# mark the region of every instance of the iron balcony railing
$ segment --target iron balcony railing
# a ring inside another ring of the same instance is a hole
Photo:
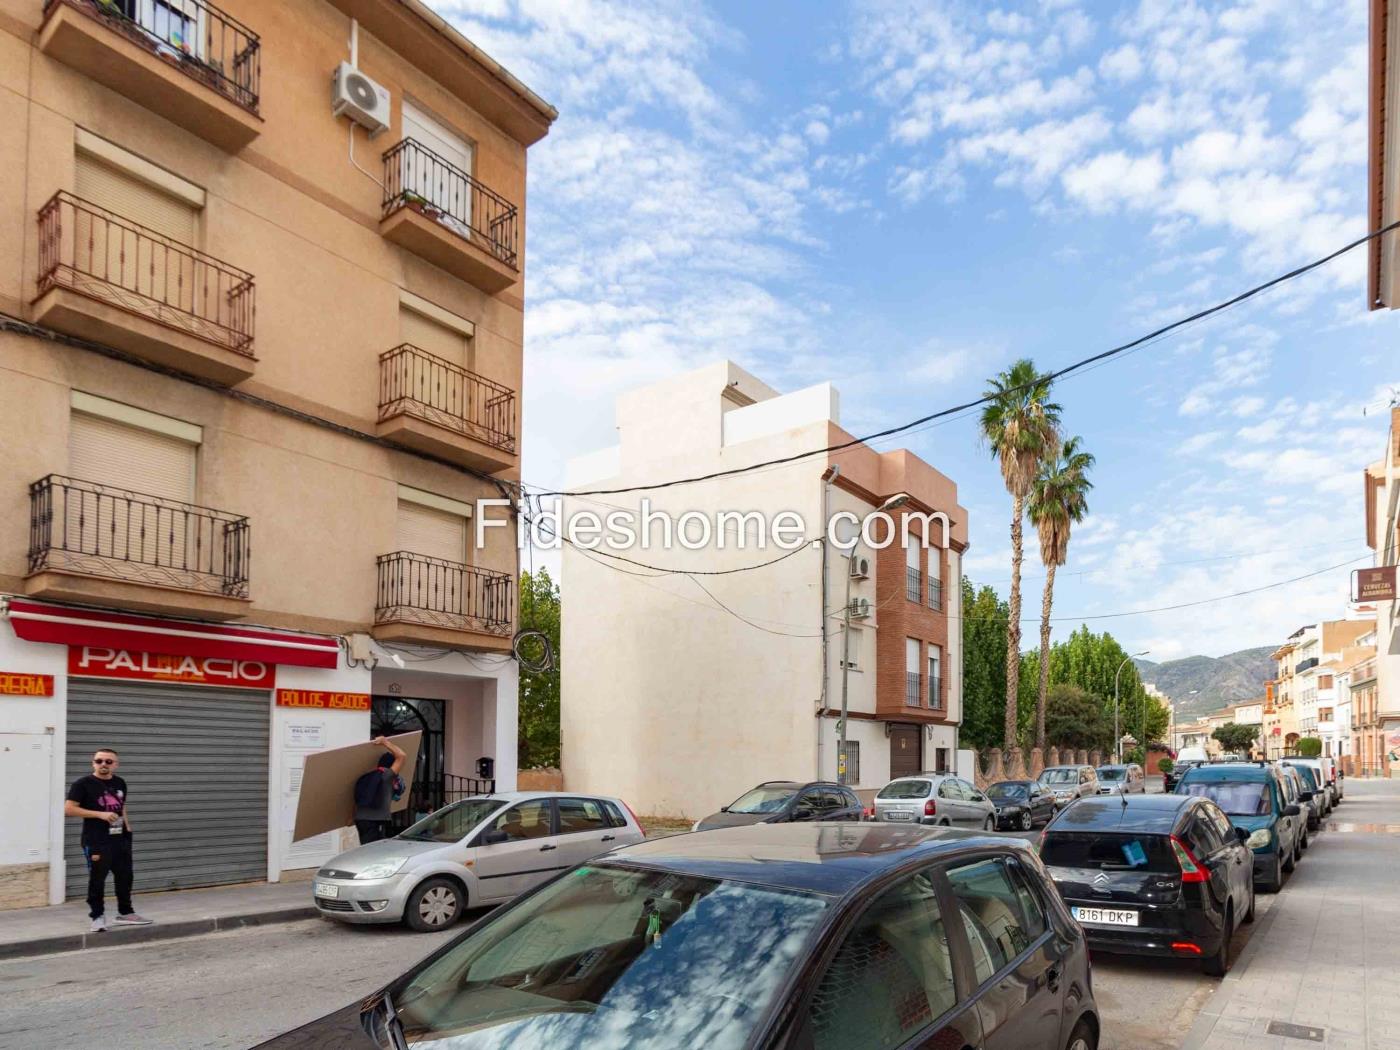
[[[376,623],[409,622],[451,629],[472,630],[508,637],[513,633],[515,581],[511,574],[443,560],[405,551],[399,551],[377,557]]]
[[[66,570],[127,581],[246,598],[249,590],[250,534],[248,518],[217,510],[58,475],[50,475],[30,484],[30,534],[28,561],[30,574],[46,570]]]
[[[476,439],[495,448],[514,454],[516,450],[515,393],[508,388],[410,344],[404,344],[380,355],[380,387],[379,418],[381,422],[400,415],[413,416]]]
[[[928,581],[928,592],[927,599],[929,608],[940,612],[943,608],[943,584],[941,579],[930,577]]]
[[[906,688],[905,705],[912,707],[922,707],[922,676],[916,672],[906,672]]]
[[[906,596],[909,601],[919,602],[922,597],[922,573],[918,568],[906,567]]]
[[[60,287],[251,357],[254,316],[254,291],[252,275],[69,193],[59,191],[39,212],[38,294]]]
[[[385,190],[382,217],[386,218],[402,208],[410,208],[435,221],[485,250],[507,266],[518,270],[518,210],[516,206],[446,159],[411,138],[405,138],[383,154]]]
[[[933,710],[943,710],[943,696],[941,669],[935,672],[931,669],[928,679],[928,707]]]
[[[188,77],[200,82],[253,114],[258,114],[260,83],[260,44],[258,34],[207,0],[45,0],[44,13],[61,4],[87,14],[162,59]]]
[[[467,798],[487,795],[496,792],[496,781],[492,779],[481,779],[458,776],[453,774],[443,774],[440,779],[415,780],[409,788],[409,803],[404,809],[391,815],[390,824],[395,831],[402,831],[425,815],[435,812],[447,805]]]

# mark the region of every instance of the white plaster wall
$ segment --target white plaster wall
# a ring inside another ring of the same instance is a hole
[[[776,397],[750,405],[731,409],[722,415],[722,444],[730,445],[780,434],[784,431],[817,421],[828,420],[839,423],[839,394],[831,383],[820,383],[805,389]]]

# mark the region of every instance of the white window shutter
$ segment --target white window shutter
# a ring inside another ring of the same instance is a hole
[[[465,564],[467,543],[467,519],[463,516],[400,499],[398,506],[396,549],[460,564]]]

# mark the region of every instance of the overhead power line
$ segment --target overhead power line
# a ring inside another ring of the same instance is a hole
[[[1052,382],[1106,360],[1129,352],[1178,329],[1214,315],[1328,264],[1337,258],[1400,227],[1397,221],[1366,234],[1329,253],[1220,302],[1160,327],[1135,339],[1082,359],[1062,368],[1042,375],[1021,390],[1046,381]],[[928,423],[985,405],[993,398],[989,395],[928,414],[908,422],[844,442],[734,468],[652,483],[594,489],[538,491],[535,495],[569,497],[615,495],[636,492],[658,490],[730,477],[840,451],[905,432]]]

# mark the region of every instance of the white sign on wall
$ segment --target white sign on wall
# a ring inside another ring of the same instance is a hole
[[[285,727],[285,746],[289,749],[320,749],[325,747],[325,728],[323,723],[309,724],[287,723]]]

